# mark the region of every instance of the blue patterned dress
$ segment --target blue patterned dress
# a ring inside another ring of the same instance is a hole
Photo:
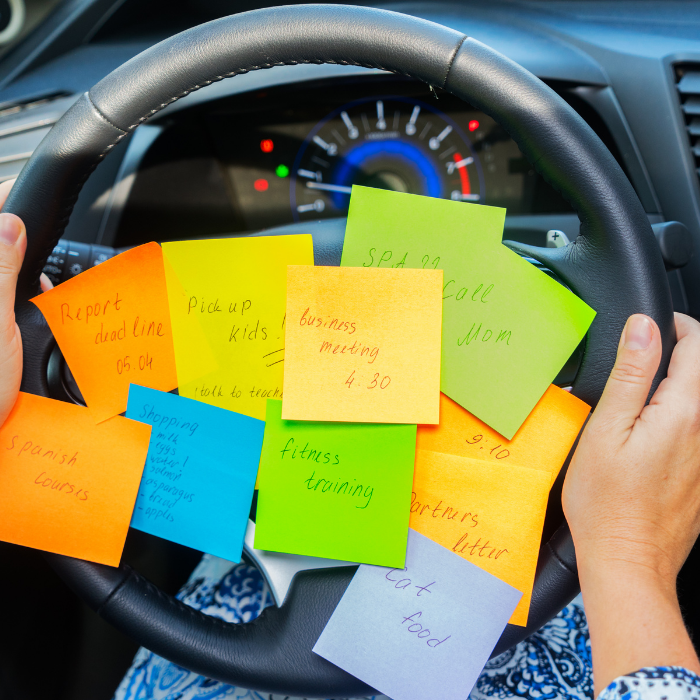
[[[580,596],[539,631],[517,646],[488,663],[471,694],[470,700],[524,698],[531,700],[590,700],[593,696],[591,656],[587,623]],[[247,622],[257,617],[264,608],[275,602],[262,576],[256,568],[244,563],[236,565],[205,554],[178,596],[183,602],[207,614],[232,622]],[[142,648],[115,694],[115,700],[291,700],[287,698],[234,687],[190,672]],[[632,676],[619,678],[601,693],[598,700],[700,700],[700,678],[685,669],[659,668],[640,671]],[[373,700],[387,700],[382,696],[374,696]]]

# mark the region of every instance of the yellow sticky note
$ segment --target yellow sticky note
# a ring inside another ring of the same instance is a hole
[[[0,540],[112,566],[118,566],[129,527],[149,445],[151,426],[117,416],[96,425],[87,408],[20,392],[14,408],[0,432]]]
[[[313,243],[310,234],[297,235],[175,242],[163,244],[180,395],[263,420],[265,416],[267,398],[282,398],[285,358],[284,338],[287,265],[313,265]]]
[[[442,305],[442,270],[382,269],[290,266],[288,270],[286,352],[282,419],[290,420],[407,423],[437,423],[439,416],[439,393]]]
[[[547,472],[434,452],[419,450],[417,454],[411,508],[410,527],[499,578],[524,594],[510,621],[513,625],[526,626],[551,479]]]
[[[130,383],[169,392],[177,386],[173,343],[161,248],[157,243],[149,243],[125,252],[32,299],[46,319],[79,387],[94,420],[100,422],[126,410]]]
[[[417,449],[446,453],[508,465],[513,465],[548,471],[553,484],[590,411],[588,405],[568,392],[554,385],[550,386],[512,440],[508,440],[445,395],[440,396],[440,425],[419,425],[417,436]]]

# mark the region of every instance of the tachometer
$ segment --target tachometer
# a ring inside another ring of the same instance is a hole
[[[484,189],[481,165],[467,136],[451,118],[426,103],[399,97],[365,99],[339,107],[313,128],[299,150],[291,173],[290,194],[292,213],[296,221],[312,218],[346,215],[353,184],[456,200],[476,202],[483,201]],[[468,127],[474,131],[480,125],[473,120]]]

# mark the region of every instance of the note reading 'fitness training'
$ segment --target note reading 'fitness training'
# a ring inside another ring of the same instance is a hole
[[[415,453],[416,425],[396,425],[302,422],[281,420],[281,401],[269,400],[260,469],[255,548],[260,549],[383,565],[404,566]]]
[[[290,266],[288,270],[286,348],[283,408],[284,419],[303,420],[437,424],[439,419],[440,349],[442,310],[442,271]]]
[[[96,423],[126,411],[129,385],[133,383],[165,391],[173,390],[177,385],[172,335],[161,249],[157,243],[149,243],[123,253],[88,270],[31,300],[43,313]]]
[[[0,433],[0,540],[111,566],[119,565],[148,448],[151,427],[117,416],[96,425],[93,417],[86,408],[21,392]]]
[[[510,622],[526,626],[550,484],[550,476],[548,472],[421,450],[417,452],[409,526],[513,586],[524,594]]]
[[[312,239],[309,234],[297,235],[175,242],[163,244],[174,337],[180,395],[264,420],[267,398],[282,398],[285,359],[285,309],[287,265],[314,265]]]
[[[551,385],[511,441],[507,440],[442,393],[440,404],[440,424],[436,426],[418,426],[417,449],[426,450],[485,460],[493,462],[548,471],[553,484],[590,411],[590,407],[567,391]]]
[[[405,568],[386,569],[382,567],[360,566],[313,649],[314,652],[395,700],[423,700],[428,697],[446,700],[462,700],[468,696],[521,596],[520,592],[410,529]]]
[[[511,439],[587,332],[596,312],[557,282],[500,243],[506,210],[487,206],[354,186],[351,198],[341,265],[369,268],[419,268],[444,270],[443,292],[444,308],[441,390],[506,438]]]
[[[138,529],[233,562],[240,560],[262,445],[264,426],[262,421],[179,396],[131,385],[126,417],[152,425],[151,441],[131,525]]]

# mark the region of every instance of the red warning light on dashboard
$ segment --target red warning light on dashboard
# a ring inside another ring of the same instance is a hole
[[[478,120],[471,120],[469,123],[468,127],[470,132],[472,132],[478,129],[480,125]]]
[[[263,139],[260,143],[260,147],[263,153],[268,153],[272,152],[274,148],[274,144],[272,139]]]
[[[267,180],[262,178],[254,181],[254,189],[260,192],[266,191],[268,189],[269,185]]]

